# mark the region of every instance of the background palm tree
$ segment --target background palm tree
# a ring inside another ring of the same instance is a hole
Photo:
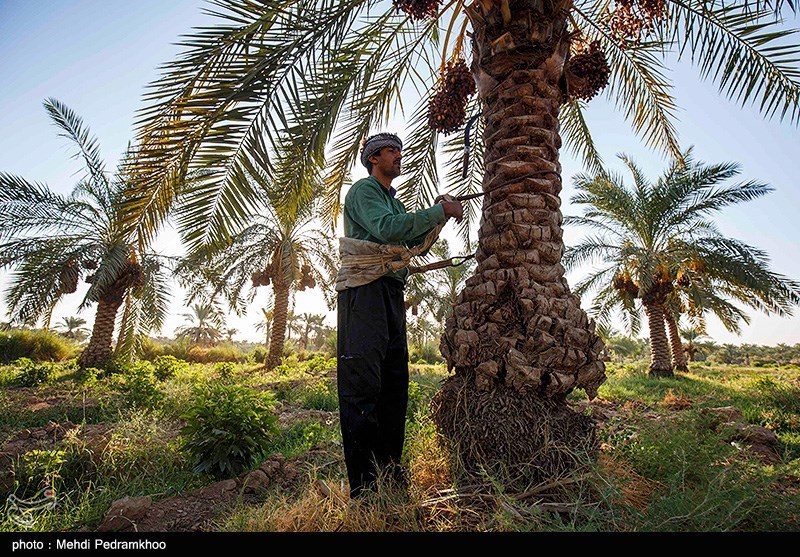
[[[82,326],[86,324],[86,319],[75,316],[73,317],[64,317],[56,326],[60,333],[67,338],[73,339],[80,342],[88,338],[89,330]]]
[[[684,327],[680,328],[680,336],[687,341],[684,349],[690,362],[695,361],[695,357],[699,350],[698,342],[708,338],[699,328],[692,326],[694,327]]]
[[[191,313],[183,313],[182,316],[186,320],[187,324],[176,329],[176,335],[190,340],[193,344],[206,345],[212,345],[219,341],[223,336],[221,329],[224,327],[224,316],[221,310],[212,303],[206,302],[191,305]]]
[[[318,282],[330,286],[336,268],[332,253],[333,249],[329,238],[321,231],[311,226],[314,208],[311,203],[297,205],[268,203],[260,216],[254,216],[251,224],[225,241],[208,244],[188,255],[181,268],[183,273],[189,275],[190,290],[195,293],[211,288],[215,295],[220,293],[234,311],[242,312],[255,295],[255,287],[272,285],[274,295],[270,327],[271,334],[267,366],[270,370],[281,363],[289,316],[293,320],[297,318],[289,309],[291,295],[296,291],[315,286]],[[194,234],[189,224],[183,227],[186,238]],[[332,287],[325,290],[328,301],[332,304]],[[195,221],[179,216],[185,224]],[[185,206],[183,215],[193,208]]]
[[[273,316],[273,312],[271,304],[269,306],[261,309],[263,317],[255,326],[256,330],[264,332],[266,341],[265,342],[265,346],[268,350],[271,335]]]
[[[333,225],[362,138],[387,121],[393,107],[400,106],[405,84],[427,92],[413,110],[405,148],[407,180],[398,188],[410,210],[431,203],[438,187],[437,133],[458,129],[466,113],[482,113],[466,178],[461,178],[463,137],[444,142],[448,184],[457,194],[483,189],[475,275],[468,280],[447,323],[442,350],[455,374],[437,399],[435,419],[447,436],[459,438],[461,447],[474,447],[473,455],[504,455],[508,462],[530,463],[534,455],[544,458],[533,416],[551,413],[545,399],[558,412],[566,412],[565,395],[578,386],[594,397],[605,376],[600,356],[604,346],[563,278],[559,153],[563,138],[596,171],[601,161],[583,116],[584,103],[608,84],[609,95],[648,144],[680,157],[674,124],[675,105],[665,71],[665,52],[674,51],[696,62],[702,76],[716,81],[726,96],[757,105],[763,114],[797,121],[800,110],[796,44],[784,39],[790,34],[775,15],[784,10],[782,2],[654,1],[554,1],[524,0],[373,3],[367,0],[306,0],[275,4],[222,0],[214,4],[221,25],[200,31],[186,41],[191,45],[167,70],[149,96],[136,163],[137,187],[127,202],[134,211],[129,223],[145,240],[154,234],[181,193],[182,178],[195,168],[208,172],[194,199],[202,209],[198,235],[228,235],[246,222],[259,194],[247,174],[264,173],[280,185],[286,201],[313,195],[313,175],[325,166],[325,217]],[[588,419],[556,419],[573,436],[589,435]],[[469,72],[457,63],[471,46]],[[466,405],[458,403],[463,389],[473,391]],[[471,217],[463,221],[461,231],[467,239]],[[467,207],[467,217],[477,215],[477,202]],[[507,404],[491,405],[498,397],[510,399]],[[468,100],[477,85],[477,100]]]
[[[0,267],[13,267],[15,271],[6,299],[13,321],[32,326],[41,319],[47,327],[54,308],[65,295],[75,292],[82,277],[90,286],[79,308],[97,302],[97,311],[89,343],[77,360],[81,366],[100,365],[111,357],[112,342],[118,310],[124,304],[126,311],[117,345],[119,355],[131,356],[144,333],[161,328],[167,312],[167,280],[165,270],[168,261],[134,243],[135,236],[122,225],[123,212],[120,205],[126,184],[126,175],[121,171],[110,180],[99,157],[98,143],[74,112],[56,99],[48,99],[43,105],[63,136],[71,140],[77,148],[76,156],[85,163],[85,173],[68,197],[56,194],[43,185],[0,172]]]
[[[311,335],[316,333],[323,328],[325,316],[320,314],[303,313],[298,316],[299,324],[299,338],[302,350],[307,350],[311,339]]]
[[[597,288],[593,311],[601,323],[607,322],[615,309],[623,309],[632,332],[638,332],[640,303],[647,315],[651,342],[651,375],[672,376],[669,345],[664,322],[670,323],[673,340],[680,347],[677,323],[682,312],[703,323],[707,313],[712,312],[732,331],[748,316],[733,301],[767,313],[787,315],[800,300],[800,283],[770,271],[766,254],[737,240],[725,237],[707,217],[729,205],[754,199],[772,191],[769,186],[753,181],[724,185],[740,173],[738,165],[731,163],[707,165],[694,161],[689,151],[681,161],[675,161],[655,183],[650,183],[633,162],[624,155],[620,157],[630,171],[634,182],[632,187],[626,187],[621,176],[603,173],[592,176],[582,174],[575,177],[576,194],[572,199],[573,203],[584,206],[584,215],[567,217],[565,223],[588,226],[596,232],[568,250],[564,256],[565,265],[570,268],[595,260],[604,261],[604,266],[590,273],[575,289],[579,295]]]
[[[238,329],[234,328],[226,328],[225,333],[226,340],[229,342],[233,342],[233,336],[239,332]]]

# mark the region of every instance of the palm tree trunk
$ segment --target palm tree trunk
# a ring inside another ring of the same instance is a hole
[[[531,460],[543,453],[537,433],[546,432],[528,418],[542,409],[531,410],[532,400],[566,409],[565,396],[575,388],[582,388],[593,398],[606,377],[601,355],[604,345],[564,278],[564,269],[560,262],[564,249],[560,213],[559,110],[563,101],[560,83],[569,46],[565,35],[566,15],[562,1],[544,5],[534,2],[515,3],[513,37],[504,22],[499,3],[484,3],[491,8],[481,14],[469,12],[474,29],[472,70],[476,79],[484,117],[485,174],[483,181],[484,198],[479,231],[475,274],[467,280],[447,321],[440,348],[454,374],[452,388],[445,388],[434,404],[434,418],[445,436],[464,442],[464,424],[495,420],[484,433],[474,430],[468,444],[476,446],[473,452],[498,459]],[[498,397],[507,399],[498,415],[477,417],[485,408],[465,409],[463,399],[491,406]],[[499,431],[515,422],[528,424],[518,431]],[[581,429],[575,420],[566,419],[558,427]],[[497,446],[493,438],[506,437],[510,446]],[[549,13],[535,15],[534,3]],[[569,433],[567,443],[577,442]]]
[[[283,281],[276,280],[273,282],[275,297],[275,301],[272,325],[272,330],[267,361],[267,369],[271,370],[280,364],[283,354],[287,321],[290,289],[288,284]]]
[[[667,325],[672,355],[672,363],[676,371],[687,373],[689,371],[686,358],[681,341],[678,326],[676,320],[670,312],[666,311],[664,313],[665,321]]]
[[[122,303],[122,297],[113,298],[99,300],[95,321],[89,343],[78,359],[78,366],[85,367],[103,366],[110,358],[112,353],[112,340],[115,327],[116,316],[119,308]]]
[[[648,303],[644,305],[647,316],[650,333],[651,353],[650,376],[657,377],[673,377],[674,375],[670,359],[669,345],[665,328],[665,319],[663,309],[659,303]]]

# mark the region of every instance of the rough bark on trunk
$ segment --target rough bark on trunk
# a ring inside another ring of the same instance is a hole
[[[78,366],[83,367],[89,367],[102,366],[110,359],[112,352],[111,348],[117,312],[122,302],[122,297],[107,297],[99,301],[95,320],[90,340],[87,346],[78,359]]]
[[[680,337],[678,325],[674,317],[668,311],[664,311],[665,322],[666,322],[669,335],[670,344],[672,355],[672,363],[676,371],[685,372],[689,372],[686,359]]]
[[[275,299],[271,336],[267,361],[267,369],[271,370],[280,364],[282,359],[284,347],[288,311],[290,288],[287,282],[277,278],[273,280]]]
[[[604,346],[576,297],[570,291],[560,262],[564,249],[561,226],[558,115],[563,100],[561,83],[570,42],[565,34],[568,3],[559,2],[543,5],[537,2],[516,2],[510,22],[504,19],[499,4],[477,4],[468,10],[474,31],[472,69],[483,109],[485,157],[484,192],[475,274],[467,280],[447,321],[440,348],[455,376],[434,402],[434,418],[446,437],[464,449],[466,467],[503,460],[511,464],[529,463],[543,455],[542,437],[555,425],[575,422],[572,446],[591,436],[590,425],[577,426],[578,421],[552,418],[566,409],[565,396],[577,386],[593,397],[606,377],[601,355]],[[466,390],[471,396],[456,395]]]
[[[670,360],[670,354],[669,345],[665,328],[665,322],[663,309],[659,303],[644,303],[644,305],[650,331],[651,361],[649,375],[656,377],[673,377],[674,375],[672,366]]]

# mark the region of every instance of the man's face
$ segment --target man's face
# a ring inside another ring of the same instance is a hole
[[[369,159],[374,165],[373,173],[377,168],[386,176],[394,178],[401,174],[401,165],[402,157],[401,150],[395,147],[383,147],[378,154],[372,155]]]

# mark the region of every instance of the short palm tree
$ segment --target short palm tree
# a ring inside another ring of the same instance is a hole
[[[556,423],[577,445],[592,436],[589,420],[568,413],[565,396],[579,386],[592,397],[605,379],[601,341],[564,280],[559,156],[562,140],[594,170],[601,162],[584,117],[585,103],[603,88],[646,143],[676,157],[680,155],[675,129],[675,104],[665,61],[667,52],[676,52],[698,63],[701,75],[716,82],[725,96],[757,106],[763,114],[797,121],[800,114],[800,74],[795,63],[798,48],[779,17],[786,4],[756,0],[615,0],[514,0],[446,1],[301,0],[278,3],[219,0],[214,3],[219,25],[202,29],[185,41],[186,49],[154,86],[144,113],[135,171],[138,185],[127,201],[133,210],[129,223],[145,240],[154,234],[181,195],[183,178],[194,169],[208,173],[197,194],[199,229],[222,236],[243,225],[260,195],[247,176],[262,171],[274,181],[288,200],[310,195],[311,175],[325,168],[325,218],[333,224],[363,137],[386,124],[394,108],[409,107],[405,168],[407,179],[398,188],[407,207],[416,209],[433,201],[439,182],[437,146],[444,142],[448,185],[457,194],[483,190],[483,201],[468,205],[467,216],[479,216],[477,264],[446,323],[442,351],[455,374],[437,398],[434,418],[444,433],[462,447],[468,469],[480,462],[524,464],[569,461],[573,454],[542,449],[544,438],[534,416],[557,414],[559,419],[543,418],[542,424]],[[477,115],[472,153],[463,179],[463,135],[442,142],[440,136],[462,127],[466,114]],[[406,92],[423,91],[414,108]],[[463,220],[461,232],[468,235],[470,218]]]
[[[194,344],[205,345],[212,345],[219,341],[223,336],[222,330],[224,327],[224,316],[222,311],[212,302],[205,302],[192,304],[190,313],[183,313],[182,315],[187,323],[176,330],[176,335],[180,338],[185,338]]]
[[[768,313],[787,315],[800,300],[800,283],[770,271],[765,253],[740,241],[723,236],[708,217],[729,205],[758,198],[772,190],[769,186],[753,181],[724,185],[740,173],[738,165],[731,163],[707,165],[695,162],[689,150],[680,161],[675,161],[655,183],[649,182],[631,159],[621,156],[633,177],[633,187],[626,187],[621,176],[602,173],[593,176],[582,174],[574,178],[577,192],[571,201],[584,207],[584,215],[567,217],[565,223],[586,226],[596,231],[566,252],[564,260],[568,269],[597,259],[605,263],[576,286],[576,293],[581,295],[592,289],[597,289],[593,310],[601,322],[606,322],[617,307],[623,310],[632,333],[638,329],[640,302],[648,319],[651,344],[651,375],[672,376],[672,366],[665,325],[666,319],[678,344],[677,323],[682,311],[701,321],[711,311],[731,330],[748,317],[734,302]]]
[[[83,158],[87,171],[68,196],[59,195],[41,184],[0,172],[0,267],[12,267],[14,271],[10,288],[6,294],[6,301],[14,321],[31,325],[42,319],[47,324],[54,308],[65,295],[75,292],[82,278],[90,284],[80,308],[96,302],[97,311],[89,343],[77,360],[82,367],[100,365],[111,357],[113,337],[118,309],[125,303],[126,312],[117,346],[122,355],[130,354],[143,334],[161,328],[167,312],[166,260],[134,243],[135,237],[122,225],[123,213],[120,204],[126,184],[126,175],[121,171],[112,178],[108,177],[99,155],[99,147],[80,118],[64,104],[49,98],[43,105],[63,136],[71,140],[77,148],[76,157]]]

